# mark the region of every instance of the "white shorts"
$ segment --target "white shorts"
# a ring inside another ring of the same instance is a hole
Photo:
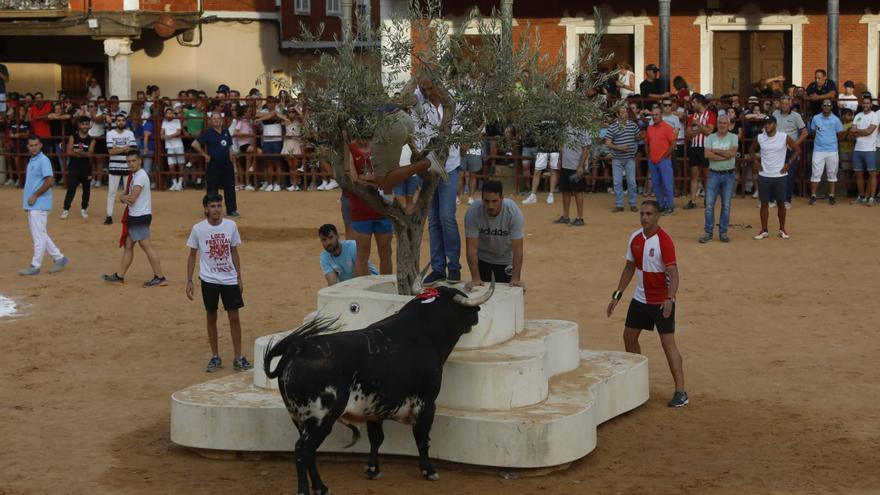
[[[547,168],[549,161],[549,166],[551,170],[559,170],[559,152],[554,152],[548,153],[544,152],[540,152],[536,154],[535,165],[535,170],[543,170]]]
[[[166,146],[167,158],[167,162],[169,166],[174,165],[181,165],[186,162],[186,158],[184,154],[184,146]]]
[[[821,181],[823,170],[826,171],[827,182],[837,182],[837,175],[839,164],[839,156],[838,152],[830,152],[814,151],[812,159],[811,182],[817,183]]]

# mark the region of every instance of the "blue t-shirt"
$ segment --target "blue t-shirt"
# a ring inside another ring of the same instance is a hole
[[[354,266],[357,254],[357,246],[356,241],[352,240],[339,241],[341,248],[340,256],[334,256],[325,250],[321,253],[320,262],[323,275],[332,272],[336,272],[339,281],[345,281],[354,278]],[[371,275],[377,275],[378,271],[372,263],[369,263],[369,271]]]
[[[814,152],[838,152],[838,142],[837,133],[843,131],[843,126],[841,120],[835,115],[831,113],[827,119],[823,114],[814,115],[809,125],[810,130],[815,133],[814,146]]]
[[[214,166],[231,165],[230,160],[229,151],[232,144],[232,138],[227,128],[222,128],[219,133],[212,128],[204,130],[198,138],[198,141],[205,151],[210,157],[209,167]]]
[[[137,140],[138,148],[139,152],[143,155],[145,154],[151,157],[154,153],[154,146],[155,138],[154,125],[152,121],[146,120],[141,123],[143,124],[132,129]],[[150,135],[147,145],[147,152],[144,154],[144,133],[149,131]]]
[[[28,205],[28,200],[41,186],[45,178],[53,176],[53,172],[50,160],[46,155],[41,152],[35,156],[31,157],[28,163],[26,171],[26,178],[22,202],[24,210],[41,210],[50,211],[52,206],[52,188],[47,189],[44,193],[39,196],[33,205]]]

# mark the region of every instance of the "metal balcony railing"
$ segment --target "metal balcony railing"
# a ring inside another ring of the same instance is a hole
[[[68,0],[0,0],[0,11],[36,12],[47,11],[53,11],[66,10],[70,7]]]

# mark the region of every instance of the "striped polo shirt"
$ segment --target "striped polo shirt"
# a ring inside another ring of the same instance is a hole
[[[710,125],[714,126],[716,123],[717,117],[715,113],[708,109],[701,113],[693,113],[688,118],[688,127],[692,127],[697,121],[702,125]],[[702,133],[699,133],[691,139],[690,144],[691,147],[704,147],[705,143],[706,135]]]
[[[626,146],[628,151],[625,152],[612,149],[612,158],[617,159],[629,159],[634,158],[637,150],[638,133],[640,132],[640,128],[636,122],[629,120],[625,125],[621,125],[619,121],[615,121],[607,130],[606,138],[611,140],[612,144],[622,146]]]
[[[637,301],[652,305],[660,305],[668,296],[668,287],[669,283],[665,268],[676,264],[675,249],[672,239],[663,229],[658,227],[656,233],[647,239],[642,228],[630,235],[626,256],[627,261],[635,262],[637,285],[633,298]]]

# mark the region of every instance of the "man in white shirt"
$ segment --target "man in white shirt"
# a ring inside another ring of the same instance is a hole
[[[218,346],[217,311],[220,298],[228,316],[235,357],[233,363],[235,371],[245,371],[253,367],[241,350],[241,328],[238,310],[244,306],[242,295],[243,291],[240,260],[237,247],[241,244],[240,235],[235,222],[223,217],[223,197],[217,193],[204,195],[203,203],[206,219],[193,226],[187,245],[190,249],[187,265],[187,277],[186,294],[190,301],[194,299],[193,275],[197,256],[199,257],[201,289],[203,301],[207,316],[207,330],[212,356],[205,372],[213,373],[222,367]]]
[[[127,157],[127,165],[132,173],[126,180],[125,193],[120,197],[120,201],[127,206],[122,220],[123,228],[120,246],[124,248],[119,271],[112,274],[103,274],[102,278],[105,282],[124,284],[124,277],[133,260],[135,243],[139,244],[146,255],[154,273],[154,277],[143,284],[143,287],[151,287],[166,286],[167,282],[163,274],[158,254],[150,238],[150,227],[152,218],[151,209],[151,193],[149,175],[142,169],[142,160],[137,151],[130,151]]]
[[[798,159],[800,154],[800,147],[792,137],[785,133],[777,130],[777,119],[773,116],[766,116],[764,122],[764,132],[751,144],[750,153],[758,162],[760,169],[758,180],[758,187],[760,203],[761,230],[755,235],[754,240],[762,240],[768,238],[769,205],[771,200],[779,204],[784,202],[786,191],[787,177],[792,162]],[[778,211],[779,228],[778,235],[785,240],[790,238],[785,226],[786,214],[786,208],[780,207]],[[790,155],[786,154],[791,149]],[[760,154],[757,153],[760,146]]]
[[[129,174],[129,167],[126,157],[130,151],[137,150],[137,140],[131,130],[125,128],[127,122],[125,115],[117,115],[113,120],[115,127],[106,133],[106,143],[109,156],[108,179],[108,190],[106,214],[104,225],[112,224],[113,209],[115,202],[117,189]]]
[[[861,101],[862,111],[854,117],[852,126],[848,132],[848,136],[855,139],[855,144],[852,156],[852,169],[857,181],[858,197],[853,203],[865,205],[871,207],[875,205],[875,196],[877,192],[877,172],[876,145],[878,133],[878,127],[880,127],[880,112],[873,111],[873,106],[870,94],[865,94]],[[869,179],[866,190],[864,171],[868,172]]]
[[[181,191],[183,187],[182,178],[180,175],[179,167],[185,163],[184,147],[182,139],[182,123],[177,117],[176,119],[174,110],[170,108],[166,108],[164,115],[164,119],[161,124],[161,135],[162,139],[165,143],[166,157],[169,173],[172,179],[172,184],[169,191]]]

